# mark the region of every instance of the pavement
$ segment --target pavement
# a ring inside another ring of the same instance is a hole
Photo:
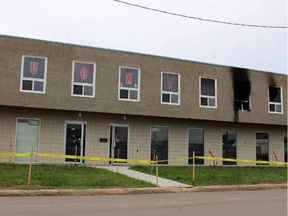
[[[287,190],[262,190],[260,191],[242,191],[195,193],[152,194],[138,195],[112,195],[96,196],[42,197],[0,197],[0,215],[3,216],[59,216],[96,216],[138,216],[157,215],[174,216],[176,215],[187,216],[195,215],[204,216],[287,216]]]
[[[139,172],[132,170],[129,169],[129,166],[118,166],[120,167],[114,166],[97,166],[95,167],[105,169],[114,172],[118,172],[127,176],[133,178],[141,180],[152,183],[152,184],[156,184],[156,178],[155,176]],[[176,187],[181,188],[188,188],[192,186],[190,185],[189,185],[174,181],[163,178],[158,177],[158,185],[159,187],[168,188]]]

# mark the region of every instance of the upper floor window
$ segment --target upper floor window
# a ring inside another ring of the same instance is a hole
[[[122,67],[120,65],[119,70],[119,81],[118,98],[119,100],[134,101],[140,101],[140,68]]]
[[[170,73],[162,72],[161,87],[161,103],[164,104],[174,104],[179,105],[180,103],[180,75],[175,73]]]
[[[46,89],[46,83],[47,63],[47,58],[45,57],[39,57],[29,56],[23,55],[22,58],[21,80],[20,87],[20,91],[25,92],[41,93],[45,93]]]
[[[71,92],[72,96],[89,97],[95,97],[95,89],[96,69],[96,64],[94,63],[75,61],[73,61],[72,70],[72,88]]]
[[[213,78],[200,77],[200,107],[205,107],[216,108],[217,106],[217,79]]]
[[[269,112],[272,113],[282,113],[282,89],[280,87],[270,86],[269,87]]]

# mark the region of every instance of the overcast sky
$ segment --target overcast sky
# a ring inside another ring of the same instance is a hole
[[[280,73],[287,73],[287,29],[255,28],[218,24],[182,18],[137,8],[126,5],[109,0],[22,0],[2,0],[0,12],[0,34],[19,36],[106,48],[165,56],[196,61],[268,71]],[[287,0],[161,0],[125,0],[129,2],[172,12],[198,17],[230,22],[236,22],[248,24],[265,25],[287,26]]]

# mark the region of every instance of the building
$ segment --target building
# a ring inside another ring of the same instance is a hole
[[[7,36],[0,36],[0,152],[9,152],[10,144],[16,153],[29,152],[32,145],[36,152],[56,154],[74,154],[76,145],[78,155],[118,158],[118,148],[120,158],[141,159],[148,160],[152,158],[155,150],[160,159],[184,158],[192,155],[193,150],[198,155],[221,157],[256,160],[272,160],[275,154],[280,161],[287,161],[287,88],[287,79],[286,75],[230,67],[134,53]],[[41,157],[35,157],[33,162],[44,163],[61,163],[74,161],[70,159]],[[169,161],[169,165],[186,165],[192,163],[188,160]],[[110,162],[77,160],[79,163],[92,164],[106,164]],[[14,162],[27,162],[28,158],[15,157]],[[1,157],[0,162],[7,162],[8,158]],[[223,162],[223,165],[234,165],[237,163]],[[203,160],[197,160],[196,164],[204,164]],[[211,161],[205,161],[205,165],[211,164]],[[239,163],[236,165],[256,165]]]

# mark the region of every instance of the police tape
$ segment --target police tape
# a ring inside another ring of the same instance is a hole
[[[193,159],[193,157],[179,158],[175,158],[171,159],[154,161],[146,160],[131,159],[111,158],[100,157],[88,156],[79,156],[69,155],[55,154],[37,153],[33,153],[33,155],[38,156],[46,157],[59,158],[78,159],[96,161],[106,161],[117,162],[121,162],[125,163],[126,162],[144,164],[153,164],[166,162],[173,161],[181,161],[186,160]],[[223,158],[209,157],[195,156],[195,159],[210,160],[224,161],[235,162],[251,163],[262,164],[283,165],[288,165],[288,163],[286,162],[272,161],[263,161],[251,160],[235,159]],[[26,157],[31,156],[31,153],[0,153],[0,157]]]

